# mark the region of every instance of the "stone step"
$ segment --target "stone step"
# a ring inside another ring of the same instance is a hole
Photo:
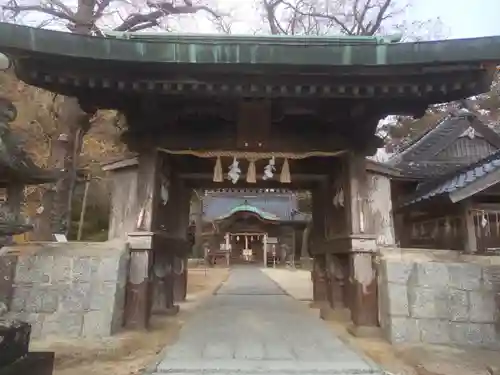
[[[371,364],[359,359],[355,360],[309,361],[257,360],[217,360],[195,361],[173,360],[170,359],[159,363],[152,373],[153,375],[168,374],[222,374],[226,373],[250,375],[255,374],[285,374],[289,375],[300,374],[340,374],[353,375],[376,374],[384,374],[381,370]]]

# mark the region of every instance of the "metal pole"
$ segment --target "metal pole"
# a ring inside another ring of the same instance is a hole
[[[88,192],[90,183],[90,179],[87,179],[85,183],[85,187],[83,199],[82,203],[82,207],[80,217],[78,231],[77,236],[77,240],[80,241],[81,239],[83,228],[84,221],[86,209]]]

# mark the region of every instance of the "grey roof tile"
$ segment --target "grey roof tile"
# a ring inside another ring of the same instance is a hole
[[[424,179],[439,177],[461,169],[472,163],[477,161],[477,159],[463,160],[432,161],[433,157],[460,137],[464,136],[464,132],[472,125],[476,115],[469,112],[463,112],[449,115],[437,123],[420,136],[411,141],[389,160],[388,164],[400,170],[402,175],[407,178]]]
[[[500,150],[479,161],[456,172],[457,173],[442,179],[439,179],[431,185],[422,186],[418,189],[416,194],[402,204],[402,206],[407,206],[419,202],[447,194],[449,194],[466,187],[470,184],[500,169]]]

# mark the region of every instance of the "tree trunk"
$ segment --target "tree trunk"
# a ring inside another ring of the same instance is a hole
[[[71,204],[73,193],[76,183],[78,164],[78,158],[81,151],[83,137],[88,130],[90,117],[91,115],[82,110],[76,98],[65,97],[60,109],[57,127],[57,131],[51,143],[51,152],[49,162],[49,166],[61,172],[60,178],[56,183],[49,186],[43,197],[43,204],[44,210],[41,215],[38,232],[36,236],[38,240],[52,240],[52,234],[56,233],[68,235],[71,221]]]

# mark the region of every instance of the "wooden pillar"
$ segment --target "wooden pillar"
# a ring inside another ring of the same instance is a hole
[[[330,306],[334,309],[343,309],[346,307],[344,303],[344,286],[345,276],[340,261],[336,255],[331,253],[326,253],[326,268],[328,288],[327,287],[328,299]]]
[[[349,288],[351,317],[358,333],[363,328],[372,328],[378,326],[377,278],[374,258],[376,251],[376,236],[372,227],[368,203],[368,182],[366,168],[366,162],[364,156],[355,154],[348,154],[344,160],[344,185],[345,197],[346,225],[349,235],[349,277],[351,284]]]
[[[148,327],[152,304],[152,289],[151,284],[152,276],[151,267],[153,263],[153,228],[155,217],[157,213],[156,208],[158,204],[158,156],[156,151],[139,153],[138,159],[136,202],[137,211],[130,213],[136,216],[136,232],[128,233],[128,243],[130,254],[129,273],[126,288],[126,304],[124,314],[124,326],[129,329],[143,329]]]
[[[315,255],[313,258],[313,268],[311,272],[311,276],[313,285],[313,301],[311,307],[315,308],[319,308],[327,302],[326,268],[325,259],[325,255]]]
[[[179,196],[177,229],[176,234],[181,240],[176,253],[176,261],[174,269],[174,302],[178,302],[185,301],[187,296],[188,268],[188,262],[189,246],[187,246],[187,232],[189,224],[189,219],[192,194],[192,191],[184,185],[182,181],[179,181],[179,185],[180,192]]]
[[[463,205],[463,215],[462,220],[464,231],[464,250],[468,253],[477,253],[477,240],[474,219],[474,213],[472,205],[466,200]]]
[[[130,254],[129,273],[126,288],[126,300],[124,312],[124,325],[126,329],[140,330],[148,328],[151,312],[152,290],[150,270],[153,263],[151,247],[152,236],[148,236],[144,233],[139,232],[137,233],[130,233],[128,239],[128,243]]]
[[[399,212],[394,215],[395,237],[397,245],[402,248],[407,248],[411,247],[411,227],[410,223],[407,219],[407,214],[403,212]]]
[[[320,317],[325,320],[337,320],[348,321],[350,318],[350,312],[346,304],[346,296],[348,292],[346,288],[346,281],[348,280],[344,266],[340,259],[340,255],[329,252],[325,254],[326,266],[326,294],[328,303],[321,306]]]
[[[183,255],[185,256],[176,257],[174,263],[174,272],[175,270],[174,277],[174,302],[181,302],[186,300],[187,294],[188,269],[187,256]]]
[[[267,251],[268,253],[267,244],[267,238],[268,236],[266,232],[263,237],[263,264],[264,268],[267,268]]]
[[[159,263],[154,267],[160,269],[165,267],[165,272],[160,272],[161,277],[156,276],[155,289],[159,291],[155,295],[159,297],[154,301],[154,313],[171,315],[177,313],[179,308],[174,303],[186,300],[188,270],[187,261],[190,245],[188,238],[189,219],[191,195],[191,190],[185,187],[178,175],[178,171],[171,170],[165,159],[163,169],[164,189],[168,189],[168,200],[162,203],[158,222],[159,228],[157,236],[157,246],[155,246],[155,253],[159,253],[155,256]]]
[[[203,200],[201,191],[194,191],[193,202],[193,210],[195,225],[195,240],[194,249],[193,253],[195,258],[197,258],[204,255],[203,248]]]

